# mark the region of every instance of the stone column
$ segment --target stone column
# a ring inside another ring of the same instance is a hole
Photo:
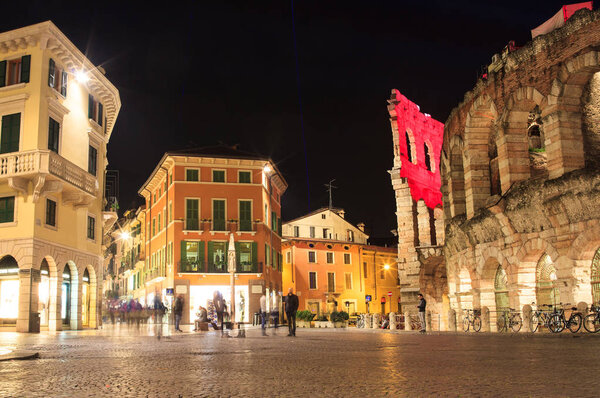
[[[39,281],[32,274],[31,264],[22,264],[21,262],[19,269],[19,292],[18,315],[16,327],[16,332],[30,332],[30,320],[32,313],[38,313],[38,303]],[[33,269],[33,273],[37,272]],[[24,268],[23,266],[28,267],[30,268]]]
[[[504,126],[504,133],[500,135],[498,149],[498,157],[499,173],[501,177],[501,185],[502,193],[506,192],[514,182],[525,180],[530,177],[528,142],[528,138],[526,132],[529,112],[513,110]]]
[[[451,331],[456,332],[457,328],[457,324],[456,313],[454,309],[450,309],[448,312],[448,331]]]
[[[395,330],[397,326],[396,319],[396,313],[394,312],[390,312],[389,315],[389,324],[390,330]]]
[[[490,311],[488,307],[482,307],[481,312],[481,318],[482,324],[481,331],[484,332],[489,332],[491,331],[490,326]]]
[[[419,244],[421,246],[430,246],[431,244],[430,222],[429,219],[430,217],[428,208],[423,200],[418,200],[417,205],[418,232]]]
[[[411,313],[408,311],[407,310],[404,314],[405,322],[405,330],[408,331],[412,330],[411,319]]]

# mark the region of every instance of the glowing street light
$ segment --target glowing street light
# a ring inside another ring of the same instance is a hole
[[[120,235],[121,239],[126,240],[130,239],[131,237],[130,233],[126,231],[122,231]]]
[[[270,174],[272,170],[272,169],[269,164],[266,164],[263,169],[264,173],[266,174]]]
[[[89,80],[89,76],[82,70],[77,70],[75,73],[75,77],[78,82],[84,84]]]
[[[385,264],[383,268],[385,269],[383,270],[389,270],[390,268],[389,264]]]

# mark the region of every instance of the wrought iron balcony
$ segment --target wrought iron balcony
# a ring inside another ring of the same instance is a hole
[[[201,261],[197,260],[184,260],[178,262],[178,273],[203,273],[204,271],[204,266]]]
[[[71,203],[75,206],[89,204],[97,195],[99,187],[96,177],[51,150],[31,150],[4,154],[0,155],[0,180],[8,180],[8,184],[14,189],[26,195],[29,180],[33,182],[33,201],[38,201],[40,194],[63,191],[63,203]]]

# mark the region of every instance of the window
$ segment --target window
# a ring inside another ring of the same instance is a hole
[[[62,96],[66,97],[67,93],[68,76],[67,72],[57,67],[54,60],[50,58],[49,62],[49,66],[48,85],[61,93]]]
[[[315,238],[315,228],[316,227],[312,226],[310,228],[310,236],[311,238]]]
[[[169,175],[169,184],[170,186],[173,182],[173,173],[172,171]]]
[[[317,273],[315,272],[309,272],[309,289],[313,290],[317,289]]]
[[[381,268],[380,273],[380,279],[385,279],[385,270],[382,266]]]
[[[95,219],[93,216],[89,216],[88,214],[87,221],[87,237],[88,239],[95,240]]]
[[[270,265],[271,263],[270,254],[271,256],[271,250],[268,245],[269,244],[265,244],[265,265]]]
[[[322,219],[326,219],[326,214],[322,214],[321,217],[322,215]]]
[[[316,263],[316,252],[314,251],[309,251],[308,254],[308,262],[311,263]]]
[[[90,145],[89,147],[88,158],[88,172],[96,177],[97,173],[97,149]],[[155,200],[156,202],[156,197]]]
[[[59,152],[59,144],[60,124],[52,118],[49,118],[49,122],[48,143],[48,149],[57,153]]]
[[[405,133],[407,157],[410,162],[415,163],[413,157],[412,145],[410,136],[408,131],[405,132]]]
[[[197,169],[186,169],[186,181],[195,181],[195,182],[199,181],[199,170]]]
[[[8,86],[20,83],[29,83],[31,55],[26,55],[16,59],[1,61],[0,64],[0,87]]]
[[[212,173],[213,178],[213,182],[225,182],[225,170],[213,170]]]
[[[278,262],[279,258],[278,254],[275,249],[276,248],[272,248],[272,254],[271,258],[273,259],[273,263],[272,264],[274,269],[279,269],[279,264]]]
[[[173,219],[173,207],[172,202],[169,202],[168,219],[169,224]]]
[[[201,267],[203,262],[204,256],[204,242],[193,241],[189,241],[181,240],[181,260],[180,271],[185,272],[196,272],[203,269]]]
[[[199,199],[186,199],[186,215],[185,230],[199,230]]]
[[[334,262],[334,253],[332,252],[327,252],[326,255],[327,263],[329,264],[333,264]]]
[[[152,236],[155,236],[156,232],[156,220],[154,217],[152,220]]]
[[[46,204],[46,225],[52,226],[55,227],[56,225],[56,202],[50,199],[47,199]]]
[[[328,228],[323,228],[323,239],[328,239],[329,235],[329,231]]]
[[[272,211],[271,214],[271,228],[273,231],[277,231],[277,216],[276,212]]]
[[[352,273],[346,273],[344,274],[345,278],[345,289],[348,290],[352,290]]]
[[[88,117],[102,127],[103,119],[103,107],[102,103],[98,102],[91,94],[89,94],[88,101]]]
[[[158,214],[158,231],[162,230],[161,229],[161,214]]]
[[[209,242],[209,247],[208,251],[209,259],[209,264],[213,271],[225,271],[227,267],[227,252],[228,246],[227,242]]]
[[[330,292],[335,292],[335,273],[332,272],[328,272],[327,275],[327,291]]]
[[[349,253],[344,253],[344,264],[351,264],[351,254]]]
[[[363,262],[363,272],[364,278],[368,278],[368,270],[367,263],[365,262]]]
[[[239,254],[239,269],[246,272],[248,271],[252,271],[254,263],[253,258],[253,253],[255,249],[253,251],[254,242],[239,242],[236,246],[236,250]]]
[[[286,252],[286,263],[290,264],[291,262],[291,251],[287,251],[289,252]]]
[[[347,230],[347,235],[348,241],[353,242],[354,242],[354,231],[350,230]]]
[[[251,212],[252,202],[247,200],[239,200],[239,231],[252,231],[252,217]]]
[[[428,171],[433,171],[431,165],[431,157],[428,145],[425,142],[424,145],[424,149],[425,165]]]
[[[251,172],[247,171],[239,171],[238,174],[238,182],[241,183],[251,183]]]
[[[0,135],[0,153],[5,153],[16,152],[19,150],[20,128],[21,120],[21,116],[20,112],[15,114],[5,115],[2,118],[2,125]]]
[[[4,197],[0,199],[0,223],[8,223],[14,221],[14,203],[15,197]]]
[[[299,226],[295,226],[293,227],[294,233],[294,237],[299,237]]]
[[[225,217],[226,219],[225,210],[225,200],[213,200],[213,231],[225,231]]]

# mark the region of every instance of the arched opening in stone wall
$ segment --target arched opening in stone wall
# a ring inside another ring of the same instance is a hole
[[[90,283],[89,272],[87,268],[86,268],[83,275],[82,280],[82,293],[81,297],[82,305],[81,313],[82,325],[85,327],[89,326],[90,299]]]
[[[556,269],[549,255],[545,253],[539,260],[536,267],[536,301],[538,306],[543,305],[550,305],[554,306],[560,303],[560,293],[556,283],[557,277]]]
[[[407,150],[407,156],[408,160],[414,164],[418,163],[417,162],[417,158],[416,153],[415,142],[413,134],[411,130],[407,129],[405,133],[406,146]]]
[[[530,174],[532,178],[541,177],[547,178],[548,174],[547,165],[547,157],[545,147],[545,137],[543,131],[543,124],[539,105],[535,105],[529,113],[528,120],[527,133],[529,157]]]
[[[0,259],[0,326],[6,326],[4,325],[15,326],[19,312],[19,297],[20,291],[19,268],[18,264],[15,258],[9,255],[6,255]]]
[[[506,272],[501,265],[498,265],[494,279],[494,291],[496,311],[506,310],[510,307],[509,302],[509,295],[508,280]]]
[[[63,328],[68,328],[77,329],[78,311],[78,274],[76,266],[71,260],[65,264],[62,272],[61,295],[61,316]]]
[[[97,327],[98,309],[98,300],[97,295],[98,289],[96,273],[94,269],[91,265],[88,265],[85,270],[84,277],[87,273],[88,282],[87,280],[88,288],[88,295],[86,307],[88,318],[87,326],[92,328]],[[82,283],[86,283],[85,278]]]
[[[489,167],[490,179],[490,196],[501,195],[502,191],[501,186],[500,174],[498,160],[498,151],[496,141],[496,134],[491,134],[489,139],[488,146]]]
[[[424,144],[424,159],[425,165],[428,171],[435,172],[435,163],[432,159],[432,157],[429,144],[426,141]]]
[[[50,268],[47,260],[43,258],[40,268],[40,281],[38,285],[38,311],[40,314],[40,327],[47,327],[49,322],[50,316]]]
[[[598,305],[600,302],[600,248],[598,248],[593,258],[591,266],[591,274],[590,272],[591,280],[591,284],[592,296],[593,304]]]

